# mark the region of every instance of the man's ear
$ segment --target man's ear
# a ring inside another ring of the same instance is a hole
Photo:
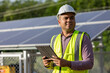
[[[59,23],[60,23],[59,19],[58,22]]]
[[[59,25],[60,27],[60,20],[58,20]]]

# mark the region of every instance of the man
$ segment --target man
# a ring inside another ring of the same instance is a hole
[[[94,60],[93,56],[93,52],[91,43],[89,37],[87,33],[78,31],[74,29],[76,24],[75,21],[75,16],[76,14],[73,8],[69,5],[66,4],[64,5],[60,8],[58,13],[57,16],[58,22],[62,30],[62,33],[57,35],[53,36],[51,40],[51,46],[54,50],[54,51],[57,55],[59,57],[54,56],[53,55],[51,59],[45,59],[47,58],[45,56],[41,58],[43,58],[43,62],[44,66],[52,69],[53,66],[53,73],[88,73],[88,69],[91,69],[93,66],[93,60]],[[50,60],[51,60],[53,61],[51,62]]]

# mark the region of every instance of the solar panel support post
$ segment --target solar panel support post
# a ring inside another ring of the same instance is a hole
[[[3,66],[3,57],[0,56],[0,65]],[[0,54],[3,54],[3,52],[0,52]]]
[[[24,50],[23,52],[24,62],[24,73],[29,73],[28,70],[28,60],[27,51]]]
[[[29,50],[28,53],[28,71],[29,73],[33,73],[34,69],[34,63],[32,58],[32,54],[34,54],[36,53],[31,50]],[[34,51],[35,51],[35,50],[34,49]]]
[[[102,34],[100,35],[101,39],[99,42],[99,46],[98,46],[100,49],[100,58],[99,56],[100,60],[99,58],[100,63],[99,61],[100,65],[100,73],[104,73],[104,61],[103,48],[104,48],[103,44],[102,40],[103,42],[102,38]]]

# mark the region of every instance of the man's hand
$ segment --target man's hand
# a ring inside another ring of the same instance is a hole
[[[58,66],[63,67],[71,67],[71,62],[63,59],[61,58],[55,57],[57,56],[51,56],[54,57],[50,59],[54,61],[53,62]]]
[[[45,56],[43,56],[42,59],[43,59],[43,63],[45,67],[48,67],[51,61],[50,59],[49,59]]]

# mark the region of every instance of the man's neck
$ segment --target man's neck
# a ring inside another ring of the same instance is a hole
[[[62,32],[65,37],[71,36],[69,35],[73,34],[74,30],[69,32],[63,31]]]

